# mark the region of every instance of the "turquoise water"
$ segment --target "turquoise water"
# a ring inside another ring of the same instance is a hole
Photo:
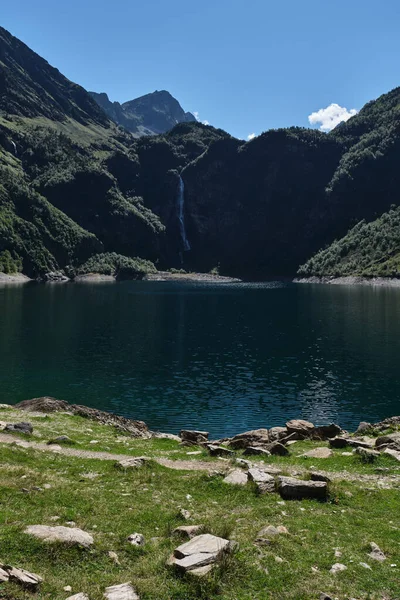
[[[376,420],[400,413],[400,289],[270,283],[217,285],[184,283],[125,282],[116,284],[55,284],[0,287],[0,401],[13,403],[27,398],[48,395],[142,419],[153,429],[177,433],[182,427],[206,429],[214,436],[223,436],[254,428],[282,425],[289,418],[304,417],[318,424],[334,421],[346,428],[353,428],[361,420]]]

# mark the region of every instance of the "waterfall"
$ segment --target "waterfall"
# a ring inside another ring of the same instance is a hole
[[[177,199],[177,208],[179,223],[181,237],[183,245],[183,251],[189,251],[191,248],[188,240],[186,234],[185,222],[184,217],[184,199],[185,191],[184,184],[183,180],[181,176],[179,176],[178,190]]]

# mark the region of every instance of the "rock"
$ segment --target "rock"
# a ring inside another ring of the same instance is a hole
[[[335,574],[342,571],[347,570],[347,568],[344,564],[338,563],[336,563],[331,567],[330,572],[330,573]]]
[[[174,529],[172,533],[175,534],[191,539],[193,538],[201,532],[204,527],[204,525],[191,525],[187,526],[181,526]]]
[[[89,598],[86,594],[82,593],[77,593],[79,594],[76,594],[67,598],[66,600],[89,600]]]
[[[187,444],[194,445],[198,445],[207,443],[208,439],[209,433],[204,431],[188,430],[181,430],[180,435],[181,440]]]
[[[122,584],[108,587],[107,587],[105,591],[104,596],[107,600],[140,600],[139,597],[132,586],[130,582]]]
[[[329,595],[325,593],[321,593],[319,599],[320,600],[334,600]]]
[[[188,520],[191,518],[191,512],[185,509],[180,509],[179,514],[183,519]]]
[[[8,574],[9,581],[13,581],[19,584],[23,587],[28,589],[35,592],[39,585],[43,580],[40,576],[22,569],[17,568],[7,565],[0,564],[1,571]]]
[[[360,447],[356,447],[353,452],[357,455],[361,457],[364,461],[368,462],[372,462],[378,458],[380,457],[380,452],[372,449]]]
[[[372,424],[371,423],[362,421],[363,422],[360,422],[358,427],[355,433],[358,434],[363,434],[367,432],[372,428]]]
[[[400,462],[400,451],[395,450],[391,448],[385,448],[384,453],[385,454],[389,455],[396,459],[396,460]]]
[[[198,455],[202,454],[202,451],[200,450],[196,451],[193,451],[185,453],[188,455]]]
[[[209,452],[211,456],[215,456],[230,457],[234,455],[234,452],[225,447],[212,444],[207,444],[206,448]]]
[[[138,533],[134,533],[129,536],[128,537],[127,539],[131,545],[138,546],[143,546],[145,543],[145,539],[143,535]]]
[[[9,575],[7,571],[3,570],[3,568],[0,568],[0,582],[7,582],[9,579]]]
[[[367,441],[366,437],[362,439],[360,438],[353,438],[341,436],[342,437],[336,437],[329,440],[329,444],[331,448],[344,448],[348,446],[355,448],[358,447],[368,448],[372,448],[374,444],[373,438]]]
[[[48,441],[47,444],[50,445],[63,443],[72,444],[73,442],[71,438],[69,436],[65,435],[62,435]]]
[[[372,570],[370,566],[369,564],[368,566],[368,564],[364,562],[360,562],[359,564],[361,564],[359,565],[366,569]]]
[[[31,423],[25,422],[21,422],[19,423],[11,424],[7,424],[4,430],[7,432],[12,432],[21,433],[29,435],[31,435],[33,431],[33,427]]]
[[[304,439],[310,436],[315,427],[313,423],[303,420],[294,419],[286,423],[286,427],[289,434],[295,433]]]
[[[120,565],[119,557],[118,557],[117,553],[113,551],[109,551],[108,554],[109,558],[117,565]]]
[[[300,480],[290,477],[279,476],[277,480],[277,489],[283,499],[315,499],[326,500],[327,496],[327,483],[320,481],[306,481]]]
[[[256,483],[257,489],[261,494],[270,493],[274,493],[276,485],[275,484],[275,478],[270,474],[262,470],[255,468],[251,468],[248,472],[249,478]]]
[[[147,457],[132,457],[130,458],[126,458],[119,461],[115,464],[116,467],[124,469],[134,469],[143,467],[146,463],[147,462],[151,461],[151,459]]]
[[[287,437],[288,433],[288,430],[284,427],[274,427],[270,429],[268,433],[269,437],[269,441],[271,442],[278,441],[283,438]]]
[[[233,437],[229,442],[229,446],[235,449],[244,449],[250,446],[265,446],[269,441],[269,435],[267,429],[258,429],[239,434]]]
[[[224,479],[223,481],[228,484],[235,485],[246,485],[248,481],[248,475],[243,470],[239,469],[234,469],[236,470],[231,471]]]
[[[400,432],[396,432],[389,434],[376,438],[375,444],[376,448],[381,448],[385,446],[393,446],[395,450],[397,447],[400,451]]]
[[[225,554],[229,553],[233,549],[233,544],[228,540],[208,534],[203,534],[196,537],[175,549],[173,556],[169,559],[168,564],[174,566],[184,572],[200,569],[209,565],[213,565]],[[197,572],[198,575],[204,574],[211,569],[203,569],[203,572]]]
[[[51,271],[53,272],[48,272],[43,275],[42,277],[42,281],[50,283],[64,283],[69,281],[69,279],[63,272],[59,271]]]
[[[276,526],[269,525],[260,530],[257,536],[257,540],[255,541],[266,541],[269,539],[268,538],[277,536],[281,534],[285,534],[287,535],[289,533],[286,527],[282,526],[274,527]]]
[[[242,468],[248,469],[249,468],[253,465],[252,464],[250,461],[240,458],[236,458],[234,462]]]
[[[286,456],[290,454],[289,450],[281,443],[279,442],[274,442],[270,444],[269,444],[267,448],[268,451],[273,455]]]
[[[386,560],[386,557],[377,544],[373,542],[370,543],[371,552],[367,555],[371,558],[377,561],[382,562]]]
[[[312,439],[324,441],[337,436],[342,433],[341,427],[334,423],[330,423],[332,424],[316,427],[312,430],[310,436]]]
[[[12,406],[11,405],[2,403],[1,405],[0,403],[0,410],[11,410],[12,408]]]
[[[320,481],[328,483],[331,481],[328,476],[327,476],[322,473],[314,471],[315,472],[310,472],[310,477],[312,481]]]
[[[334,455],[333,454],[332,450],[326,447],[320,447],[309,451],[303,454],[302,457],[313,458],[324,459],[329,458]]]
[[[63,591],[67,592],[71,592],[72,591],[72,587],[68,585],[69,586],[65,586],[63,589]]]
[[[74,528],[59,526],[54,527],[39,525],[34,525],[26,528],[25,533],[33,536],[46,542],[60,542],[71,545],[77,545],[85,548],[89,548],[93,545],[94,541],[91,535],[84,531],[78,528]]]
[[[243,455],[256,455],[265,456],[263,457],[271,456],[271,452],[270,451],[266,449],[261,447],[250,446],[245,449]]]

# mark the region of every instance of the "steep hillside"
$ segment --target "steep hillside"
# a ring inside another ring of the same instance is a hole
[[[167,132],[179,123],[195,122],[196,118],[193,114],[184,111],[177,100],[168,92],[164,90],[154,92],[121,104],[117,102],[111,102],[106,93],[102,93],[90,92],[91,95],[111,119],[129,131],[136,137],[160,134]]]

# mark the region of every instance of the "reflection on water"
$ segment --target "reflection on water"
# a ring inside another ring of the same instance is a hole
[[[0,363],[1,375],[0,402],[15,402],[32,396],[49,395],[142,419],[155,429],[176,432],[182,427],[208,429],[213,436],[229,435],[247,429],[280,425],[290,418],[303,417],[320,424],[335,421],[350,429],[361,420],[374,420],[399,413],[400,383],[398,376],[400,352],[400,326],[398,317],[399,289],[279,284],[249,284],[217,285],[147,282],[129,282],[114,285],[100,284],[31,285],[0,288]]]

